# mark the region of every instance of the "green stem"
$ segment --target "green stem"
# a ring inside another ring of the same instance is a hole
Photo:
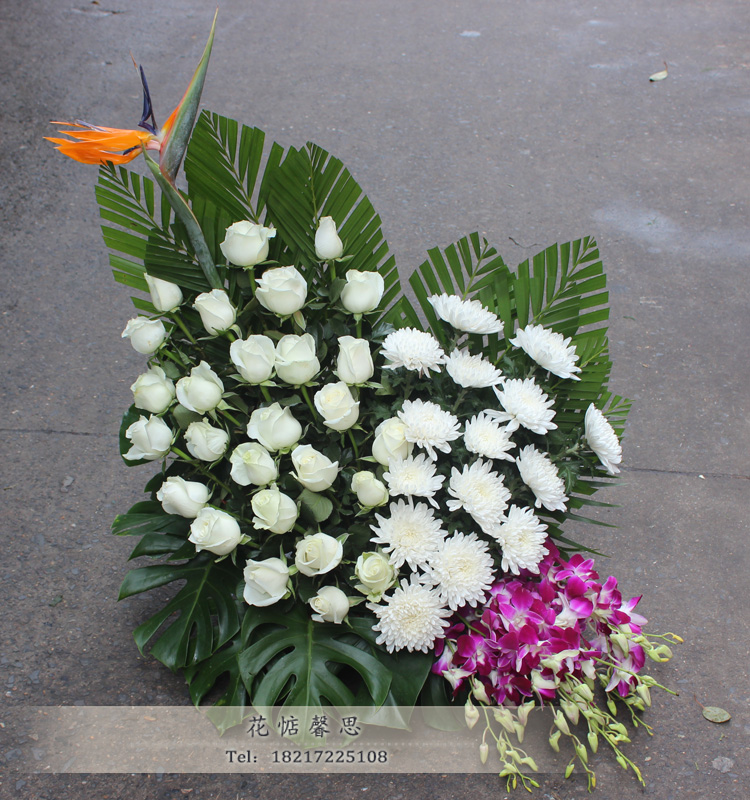
[[[471,625],[466,618],[459,614],[454,615],[459,619],[466,625],[468,629],[478,634],[483,635],[482,632],[477,629]]]
[[[168,350],[165,349],[158,351],[158,355],[165,356],[175,362],[181,369],[185,369],[185,364],[172,353]]]
[[[466,395],[468,390],[464,388],[462,388],[458,395],[456,400],[452,408],[452,413],[455,414],[460,404]]]
[[[229,493],[232,494],[232,489],[210,472],[211,471],[198,460],[193,458],[179,449],[173,446],[171,449],[172,452],[195,468],[223,488]]]
[[[172,318],[182,330],[189,340],[195,345],[197,345],[197,341],[192,335],[184,323],[176,309],[172,313]]]
[[[262,385],[258,385],[261,391],[265,400],[270,403],[274,402],[272,397],[267,387]]]
[[[359,317],[356,321],[355,325],[356,329],[356,337],[361,339],[362,337],[362,319],[360,315]]]
[[[308,392],[307,386],[302,385],[299,387],[307,404],[311,411],[313,415],[313,417],[317,417],[317,412],[312,402]]]
[[[226,417],[239,428],[244,429],[245,426],[240,422],[231,414],[227,410],[223,409],[216,409]]]
[[[359,457],[359,452],[357,444],[355,438],[351,429],[348,429],[347,433],[352,444],[356,460],[359,461],[360,455]]]

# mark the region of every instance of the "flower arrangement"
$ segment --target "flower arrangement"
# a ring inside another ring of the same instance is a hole
[[[645,637],[635,599],[623,602],[613,577],[601,583],[590,559],[561,530],[620,469],[619,439],[630,403],[609,392],[604,270],[591,237],[548,248],[511,271],[493,248],[475,233],[433,251],[408,281],[417,305],[404,293],[373,207],[342,163],[312,143],[298,150],[266,145],[264,133],[206,110],[195,120],[214,33],[183,101],[158,131],[144,74],[144,133],[75,123],[53,140],[65,155],[100,166],[97,194],[116,280],[149,296],[133,298],[138,312],[121,334],[149,363],[132,385],[133,404],[123,417],[120,445],[126,465],[160,464],[145,488],[149,498],[115,519],[114,533],[140,537],[132,555],[161,561],[135,568],[124,579],[120,598],[182,581],[169,603],[135,630],[136,644],[174,670],[183,670],[196,705],[210,694],[221,706],[465,704],[469,724],[486,715],[481,760],[493,739],[509,783],[531,786],[534,761],[512,743],[534,705],[558,703],[549,744],[569,736],[576,760],[595,782],[586,754],[602,741],[611,746],[619,763],[640,773],[620,748],[628,732],[614,717],[620,700],[637,726],[655,680],[641,673],[646,656],[667,660],[670,649]],[[154,181],[121,166],[143,153]],[[174,183],[183,158],[187,193]]]

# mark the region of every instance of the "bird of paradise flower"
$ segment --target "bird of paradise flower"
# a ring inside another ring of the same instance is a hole
[[[80,120],[74,122],[54,121],[50,124],[66,126],[57,133],[70,138],[44,137],[55,144],[61,153],[81,163],[104,165],[108,163],[124,165],[146,151],[155,151],[159,153],[159,166],[162,173],[172,184],[184,154],[197,113],[213,42],[216,20],[215,14],[208,40],[202,58],[182,99],[161,128],[157,127],[150,93],[143,68],[139,67],[143,93],[143,111],[138,126],[144,130],[124,129],[96,125]]]
[[[79,120],[72,122],[52,122],[67,127],[58,133],[70,138],[44,137],[54,143],[61,153],[81,163],[100,165],[120,165],[130,162],[142,153],[151,172],[177,215],[185,225],[199,263],[208,281],[214,289],[223,286],[199,225],[190,207],[175,185],[176,176],[185,153],[198,110],[212,47],[218,11],[217,9],[205,49],[184,96],[161,128],[157,128],[150,93],[143,69],[139,67],[143,91],[143,112],[138,126],[144,129],[121,129],[95,125]],[[149,151],[159,152],[159,163],[149,156]]]

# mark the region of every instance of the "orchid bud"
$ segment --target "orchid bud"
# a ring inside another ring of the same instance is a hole
[[[479,719],[479,713],[477,709],[472,705],[470,698],[466,700],[465,709],[465,720],[468,728],[470,729],[475,726]]]
[[[585,700],[589,702],[593,701],[594,697],[593,693],[589,686],[582,684],[575,687],[574,693]]]
[[[482,742],[479,748],[480,758],[482,764],[486,764],[488,759],[489,751],[489,747],[486,742]]]
[[[636,689],[638,694],[646,705],[650,707],[651,705],[651,700],[650,691],[648,687],[642,684],[639,684]]]
[[[563,714],[558,711],[554,711],[554,723],[557,728],[563,733],[570,736],[570,730]]]
[[[630,644],[627,637],[621,633],[612,633],[610,638],[620,649],[623,653],[623,654],[627,656],[630,650]]]
[[[487,694],[484,686],[482,682],[476,679],[472,679],[472,693],[477,701],[485,704],[489,704],[489,698]]]

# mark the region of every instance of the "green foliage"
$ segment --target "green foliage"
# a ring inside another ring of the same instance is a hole
[[[313,622],[306,610],[298,605],[283,611],[274,607],[252,609],[245,615],[242,628],[242,638],[247,648],[239,655],[240,672],[252,704],[258,707],[281,705],[322,707],[326,705],[343,706],[353,705],[356,697],[339,674],[343,667],[358,674],[367,692],[369,703],[379,707],[387,697],[392,677],[391,672],[373,655],[347,640],[352,638],[346,626]]]
[[[429,258],[419,266],[409,278],[409,282],[422,312],[428,323],[428,328],[443,346],[447,346],[450,338],[449,329],[437,316],[428,299],[430,296],[443,294],[456,295],[464,299],[471,299],[485,287],[490,286],[501,275],[510,275],[503,260],[484,238],[480,242],[479,233],[473,233],[442,249],[436,247],[428,251]],[[397,306],[396,312],[401,314],[404,323],[422,329],[418,315],[405,296]],[[490,340],[497,348],[497,336],[491,336]]]
[[[370,341],[374,353],[392,328],[410,326],[431,331],[448,352],[457,347],[484,353],[510,378],[532,377],[555,401],[557,429],[543,440],[571,499],[568,513],[539,511],[560,546],[583,550],[561,531],[565,519],[582,519],[581,509],[599,504],[592,496],[610,481],[583,440],[583,416],[592,402],[606,414],[620,436],[631,404],[606,390],[610,371],[606,325],[608,316],[606,282],[596,243],[589,237],[547,248],[511,271],[493,246],[474,232],[443,248],[433,248],[409,280],[416,305],[405,297],[376,212],[358,184],[340,161],[310,142],[298,150],[267,143],[264,132],[205,110],[198,119],[185,156],[187,196],[170,187],[159,202],[152,181],[125,169],[101,168],[97,193],[116,280],[140,292],[146,291],[144,272],[180,285],[186,297],[182,308],[171,316],[167,344],[150,359],[176,381],[203,360],[221,373],[226,404],[205,416],[230,436],[230,449],[247,440],[246,426],[251,412],[272,398],[288,406],[303,422],[305,441],[340,465],[340,487],[348,487],[356,469],[383,470],[368,457],[376,424],[394,415],[395,398],[430,398],[445,408],[461,406],[461,421],[498,403],[490,388],[471,390],[456,400],[456,386],[444,370],[421,383],[404,370],[383,371],[378,383],[354,391],[368,394],[357,425],[344,435],[321,430],[305,388],[279,390],[272,380],[262,387],[243,383],[227,357],[233,333],[209,338],[191,304],[196,294],[222,284],[236,309],[239,332],[270,335],[310,333],[323,368],[316,381],[332,381],[336,337],[353,333],[355,323],[339,302],[345,270],[379,271],[386,285],[381,310],[356,321],[358,335]],[[375,642],[371,615],[360,605],[344,625],[311,622],[306,602],[330,576],[293,579],[295,599],[266,608],[248,607],[241,598],[243,558],[264,559],[291,552],[301,533],[322,530],[346,543],[340,585],[351,582],[357,554],[371,548],[370,512],[361,510],[349,490],[304,491],[288,470],[279,475],[278,488],[293,497],[301,512],[294,532],[271,536],[253,526],[252,487],[237,489],[226,457],[211,464],[186,456],[185,428],[200,416],[174,405],[161,415],[175,433],[177,458],[146,486],[151,497],[114,521],[115,534],[141,537],[130,558],[163,558],[167,562],[134,568],[124,580],[121,598],[182,581],[174,597],[135,631],[136,643],[173,669],[184,669],[195,704],[211,698],[219,705],[336,705],[410,706],[426,684],[421,703],[444,701],[436,680],[427,681],[433,657],[428,653],[389,653]],[[164,513],[154,494],[163,479],[172,474],[209,484],[212,505],[236,517],[248,538],[229,558],[218,559],[187,541],[191,521]],[[579,381],[556,379],[509,342],[517,328],[539,323],[573,339],[582,369]],[[302,312],[281,321],[262,308],[252,292],[255,278],[275,264],[295,264],[308,280],[308,300]],[[267,263],[246,271],[226,265],[220,246],[228,226],[245,218],[277,229]],[[502,320],[503,334],[464,336],[438,319],[428,298],[442,292],[480,301]],[[320,264],[314,252],[314,235],[321,216],[333,216],[347,255],[340,263]],[[535,499],[511,462],[495,462],[515,500],[532,506]],[[470,530],[474,522],[461,509],[445,521],[449,530]],[[125,413],[120,433],[121,453],[130,450],[124,431],[143,413],[132,407]],[[513,435],[518,448],[542,443],[541,437],[523,428]],[[468,463],[473,457],[459,440],[454,445],[455,463]],[[135,306],[147,315],[155,312],[147,299],[134,298]],[[448,478],[449,465],[437,468]]]
[[[110,255],[110,261],[116,281],[141,291],[147,291],[144,273],[175,283],[186,289],[202,292],[211,288],[194,256],[182,224],[175,218],[168,202],[164,199],[157,208],[152,181],[126,169],[108,165],[100,168],[96,194],[102,218],[107,222],[117,224],[118,228],[102,224],[105,244],[120,255]]]
[[[128,573],[120,589],[119,600],[177,581],[186,581],[176,595],[158,612],[134,631],[135,641],[142,653],[154,638],[150,653],[173,670],[195,664],[209,657],[233,637],[239,629],[239,618],[234,591],[237,573],[230,561],[218,562],[212,554],[202,553],[185,563],[156,565],[137,568]]]

